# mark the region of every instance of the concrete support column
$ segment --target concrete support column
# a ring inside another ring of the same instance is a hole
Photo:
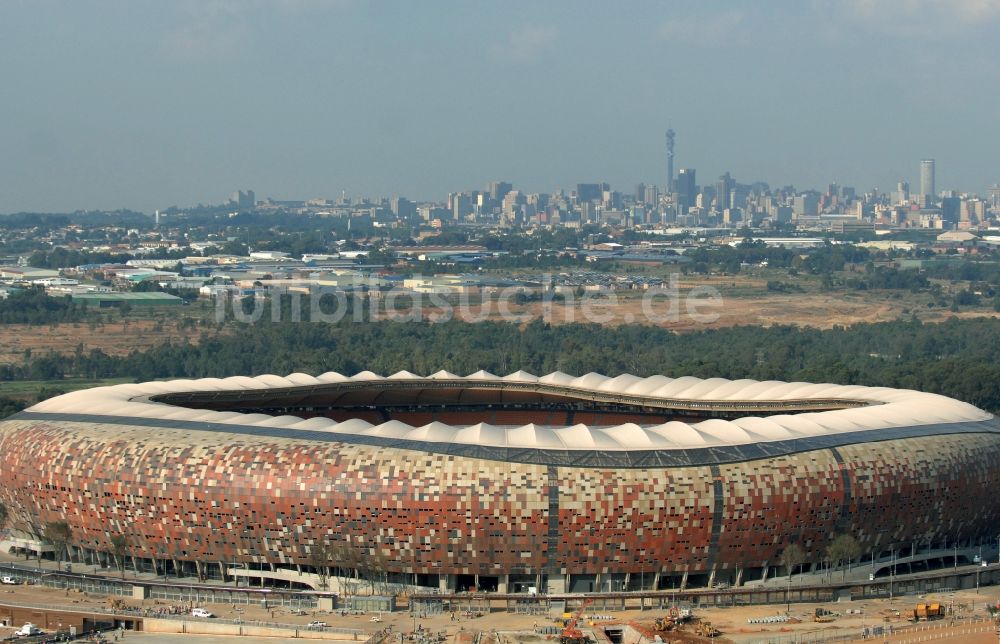
[[[713,568],[711,569],[708,581],[708,587],[710,588],[714,586],[715,579],[716,573],[716,569],[713,565]]]
[[[765,561],[763,565],[763,567],[762,582],[766,582],[768,578],[769,568],[769,562]]]
[[[497,588],[497,592],[500,594],[504,594],[508,592],[509,579],[509,575],[501,575],[498,577]]]
[[[683,574],[680,586],[680,590],[684,590],[687,588],[688,576],[688,571],[685,571]]]
[[[441,574],[439,577],[439,590],[444,593],[454,592],[456,580],[454,575]]]

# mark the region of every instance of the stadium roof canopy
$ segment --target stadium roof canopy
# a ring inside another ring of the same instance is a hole
[[[316,377],[296,372],[286,377],[270,375],[126,384],[73,392],[47,400],[28,409],[26,413],[121,423],[132,419],[143,425],[179,426],[200,423],[241,431],[249,427],[264,430],[299,430],[326,440],[380,444],[382,440],[445,449],[450,445],[508,449],[608,452],[691,450],[757,445],[807,439],[828,440],[848,434],[863,441],[898,438],[898,430],[918,428],[920,433],[959,431],[998,431],[992,415],[968,404],[939,395],[891,388],[746,380],[621,376],[613,378],[593,373],[577,377],[557,372],[540,377],[520,371],[501,377],[482,371],[463,377],[442,371],[424,378],[404,371],[385,378],[366,371],[350,377],[331,372]],[[699,412],[728,411],[732,419],[713,418],[691,423],[676,421],[647,425],[628,423],[610,426],[493,425],[484,423],[457,426],[435,421],[417,428],[394,419],[376,425],[359,418],[338,422],[329,418],[219,411],[237,401],[245,408],[316,404],[348,406],[391,404],[439,404],[450,400],[479,401],[488,399],[502,404],[572,399]]]

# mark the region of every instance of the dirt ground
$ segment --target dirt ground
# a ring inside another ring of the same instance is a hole
[[[650,297],[638,291],[616,293],[609,299],[573,299],[572,303],[554,302],[529,302],[524,304],[490,301],[485,310],[478,302],[462,307],[452,303],[448,312],[451,318],[473,322],[489,319],[524,323],[541,318],[553,324],[588,322],[611,325],[630,324],[649,324],[680,331],[700,330],[746,325],[790,325],[821,328],[858,323],[884,322],[914,315],[927,322],[937,322],[952,317],[1000,317],[1000,313],[984,307],[954,313],[942,307],[928,308],[922,300],[908,296],[893,298],[877,292],[847,292],[762,293],[763,281],[750,278],[703,277],[681,281],[675,295]],[[80,346],[85,353],[98,348],[110,355],[123,355],[135,350],[143,351],[167,341],[196,342],[204,331],[225,333],[236,327],[232,325],[221,330],[184,322],[174,313],[145,313],[124,319],[114,316],[102,325],[83,323],[44,325],[0,325],[0,364],[20,363],[29,349],[36,355],[51,351],[71,355]],[[443,310],[424,298],[419,318],[427,320],[439,318]],[[405,320],[412,313],[407,309],[394,312]],[[691,295],[694,288],[715,290]],[[384,312],[371,318],[387,318]]]
[[[771,326],[788,325],[826,329],[860,323],[886,322],[915,315],[924,322],[939,322],[952,317],[1000,317],[1000,313],[985,309],[968,310],[957,313],[938,307],[932,309],[915,307],[912,302],[836,293],[774,294],[764,297],[742,295],[729,296],[721,289],[717,299],[711,300],[702,295],[689,299],[682,293],[673,304],[662,298],[646,299],[637,294],[618,295],[612,300],[575,301],[571,304],[535,302],[519,305],[512,302],[499,305],[493,301],[485,310],[477,304],[464,309],[454,308],[449,311],[451,318],[473,322],[488,320],[504,320],[526,323],[540,318],[551,324],[586,323],[590,322],[614,326],[624,324],[643,324],[663,327],[682,332],[747,325]],[[426,305],[421,312],[422,319],[438,319],[440,311]],[[404,320],[411,312],[401,309],[394,314]]]
[[[985,605],[1000,600],[1000,586],[982,587],[978,594],[972,590],[913,597],[899,597],[890,602],[884,599],[820,604],[791,604],[790,623],[752,624],[747,620],[785,614],[785,605],[695,609],[695,617],[710,621],[723,633],[713,641],[743,644],[789,637],[853,635],[860,641],[864,626],[891,625],[896,633],[887,640],[903,642],[929,632],[912,632],[913,624],[906,620],[916,603],[939,602],[952,610],[957,622],[952,627],[950,618],[930,623],[920,623],[918,627],[934,629],[935,637],[954,632],[955,642],[977,641],[969,631],[970,626],[993,629],[989,622],[971,626],[966,618],[986,616]],[[265,610],[261,606],[205,605],[220,618],[265,621],[304,625],[313,620],[322,620],[332,627],[347,627],[372,633],[388,627],[393,632],[410,633],[416,628],[445,635],[447,642],[456,641],[480,631],[500,633],[500,644],[544,642],[548,636],[533,634],[533,627],[555,626],[560,619],[500,612],[498,605],[490,615],[471,617],[459,612],[453,620],[451,614],[414,616],[404,611],[378,615],[342,615],[338,612],[310,611],[300,615],[287,608]],[[0,590],[0,602],[85,610],[89,607],[109,606],[109,600],[105,597],[36,586],[15,586]],[[580,626],[586,631],[623,623],[637,624],[641,628],[651,628],[654,618],[663,615],[663,610],[599,611],[595,614],[611,619],[593,619],[593,614],[586,614]],[[662,634],[664,641],[688,644],[707,641],[694,635],[690,626],[682,631]],[[818,606],[840,614],[830,624],[817,624],[811,619]],[[155,608],[170,605],[165,601],[124,599],[125,603],[136,608]]]
[[[110,355],[125,355],[134,350],[142,351],[170,340],[196,342],[204,330],[199,326],[187,327],[178,324],[177,320],[140,319],[116,320],[96,326],[85,323],[75,323],[44,325],[10,324],[0,326],[0,363],[20,363],[27,349],[38,355],[52,351],[62,354],[72,354],[80,345],[85,353],[97,348]]]

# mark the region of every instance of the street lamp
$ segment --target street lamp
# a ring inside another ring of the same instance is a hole
[[[891,546],[890,570],[889,583],[889,599],[891,603],[893,599],[893,579],[895,572],[895,551],[894,546]]]

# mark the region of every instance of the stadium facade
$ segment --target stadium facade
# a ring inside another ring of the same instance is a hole
[[[7,549],[44,552],[46,525],[65,520],[72,530],[68,551],[75,561],[109,564],[123,537],[131,566],[224,579],[239,573],[276,585],[316,587],[319,561],[359,574],[444,589],[477,587],[517,593],[533,586],[550,592],[693,587],[721,581],[736,583],[776,573],[785,547],[798,543],[810,564],[818,563],[834,535],[852,535],[867,554],[995,542],[1000,516],[1000,421],[970,405],[938,395],[888,388],[717,379],[516,373],[501,378],[482,371],[465,377],[442,372],[424,378],[405,372],[385,378],[365,371],[349,378],[339,374],[241,377],[121,385],[63,394],[0,422],[0,499],[9,510]]]

